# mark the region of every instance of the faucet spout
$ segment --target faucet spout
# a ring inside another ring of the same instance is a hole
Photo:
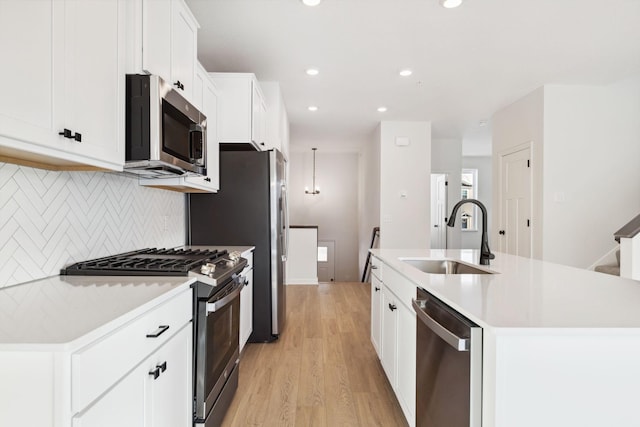
[[[482,213],[482,237],[479,265],[490,265],[490,260],[495,258],[495,255],[490,251],[487,234],[487,211],[485,206],[479,201],[475,199],[463,199],[457,203],[453,208],[447,224],[450,228],[455,225],[455,219],[458,211],[461,206],[467,203],[471,203],[477,205],[480,209]]]

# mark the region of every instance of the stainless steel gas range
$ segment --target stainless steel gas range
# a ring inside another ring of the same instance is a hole
[[[197,281],[192,285],[194,298],[193,307],[193,385],[194,413],[193,424],[197,427],[215,427],[220,425],[237,389],[239,353],[239,320],[240,292],[245,283],[239,274],[248,263],[239,253],[203,247],[194,248],[187,247],[175,249],[145,249],[77,263],[61,269],[61,275],[132,275],[161,276],[166,275],[195,277]]]

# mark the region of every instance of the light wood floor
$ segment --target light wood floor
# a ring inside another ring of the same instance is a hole
[[[370,341],[370,286],[362,283],[333,283],[314,286],[286,286],[287,316],[284,332],[277,342],[265,344],[247,344],[241,358],[238,390],[224,421],[223,427],[249,426],[277,427],[282,426],[381,426],[385,427],[406,426],[403,415]]]

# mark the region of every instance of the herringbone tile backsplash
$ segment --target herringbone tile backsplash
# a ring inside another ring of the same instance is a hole
[[[92,172],[55,172],[8,164],[0,162],[0,287],[58,274],[61,268],[70,263],[147,247],[173,247],[185,244],[185,197],[182,193],[140,187],[135,179],[112,173]]]

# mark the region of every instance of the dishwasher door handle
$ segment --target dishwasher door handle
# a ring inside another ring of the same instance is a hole
[[[420,300],[412,299],[412,305],[420,321],[426,325],[431,330],[444,340],[448,344],[452,347],[461,352],[469,352],[469,339],[459,337],[447,329],[431,317],[423,310],[426,300]]]

